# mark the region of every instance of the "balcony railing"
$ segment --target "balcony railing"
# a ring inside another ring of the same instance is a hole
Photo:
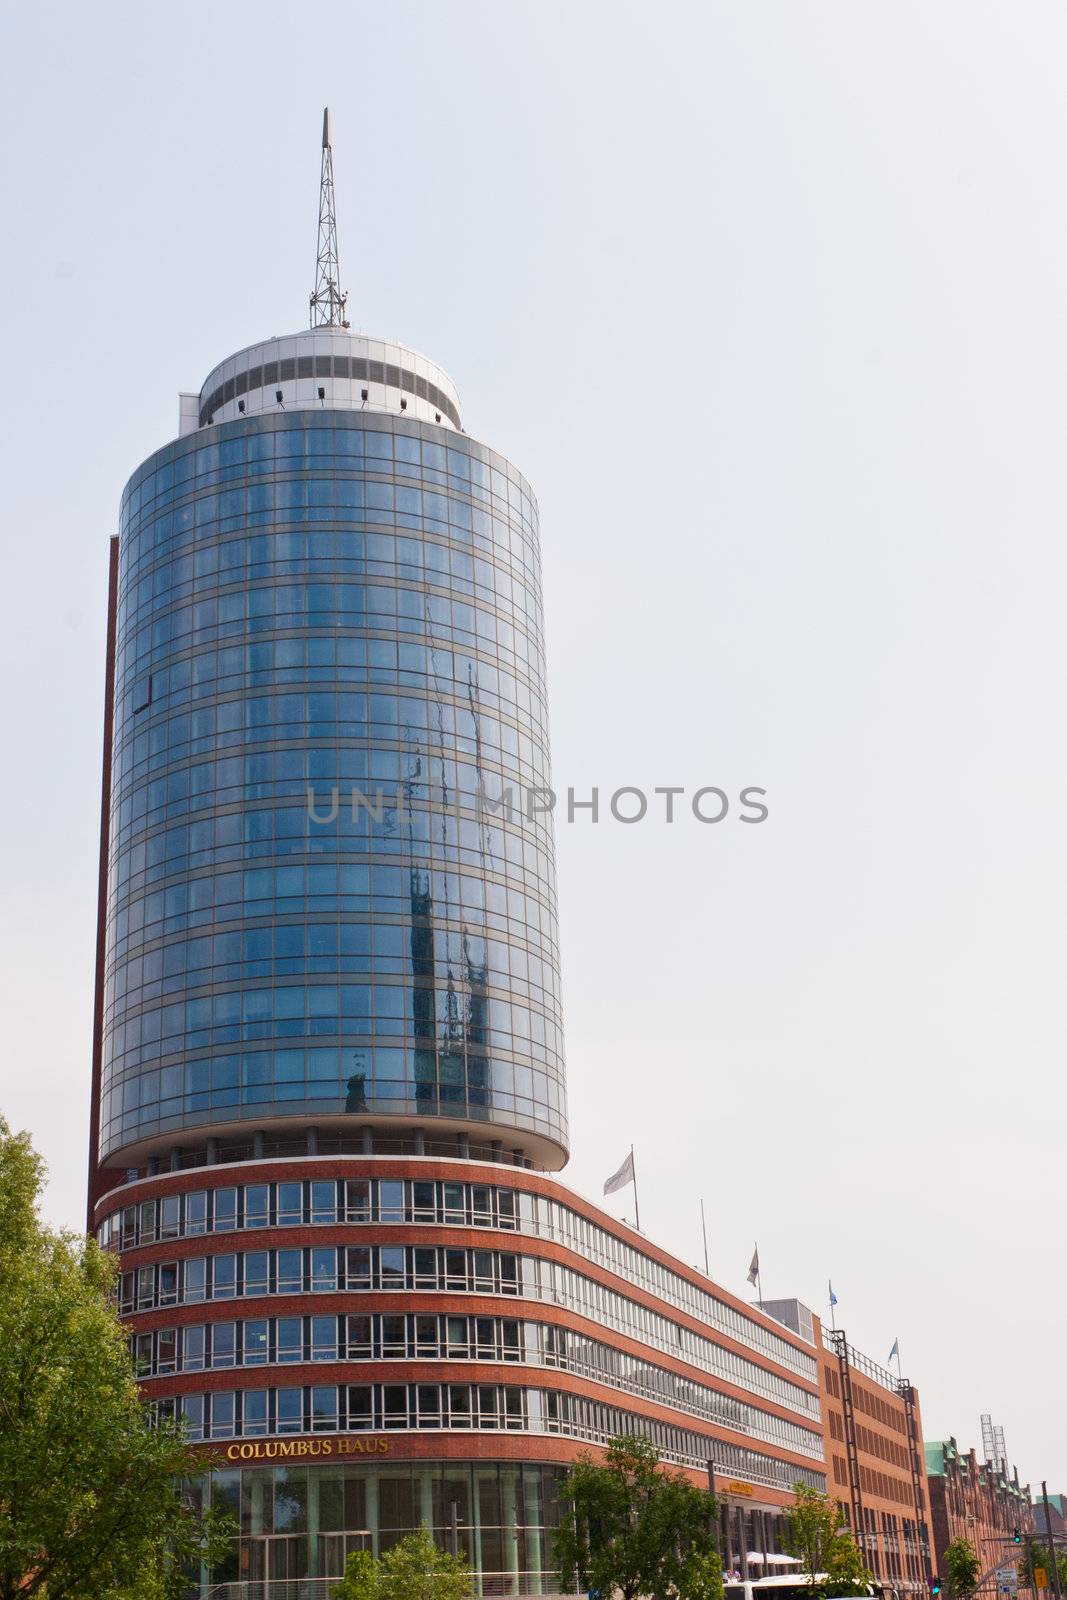
[[[283,1578],[258,1581],[244,1580],[218,1584],[190,1591],[190,1600],[331,1600],[340,1581],[339,1577],[324,1578]],[[475,1581],[474,1593],[486,1600],[504,1600],[508,1597],[536,1596],[541,1600],[572,1600],[571,1593],[560,1591],[551,1574],[542,1571],[524,1572],[484,1572]]]

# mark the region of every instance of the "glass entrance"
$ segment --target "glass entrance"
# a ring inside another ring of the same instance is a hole
[[[339,1578],[343,1576],[346,1562],[349,1555],[356,1551],[372,1548],[371,1535],[369,1531],[358,1532],[319,1534],[319,1575],[328,1578]]]
[[[306,1536],[266,1536],[248,1540],[249,1564],[248,1578],[253,1582],[261,1582],[303,1578],[308,1575],[308,1546]]]

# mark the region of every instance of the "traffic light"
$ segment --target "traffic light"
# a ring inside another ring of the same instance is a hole
[[[940,1596],[942,1588],[942,1582],[940,1576],[934,1575],[930,1581],[931,1592],[933,1596]]]
[[[1014,1527],[1012,1534],[1012,1542],[1017,1545],[1022,1543],[1022,1536],[1019,1527]]]

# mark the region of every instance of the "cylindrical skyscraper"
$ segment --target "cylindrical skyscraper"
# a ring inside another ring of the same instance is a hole
[[[272,1149],[304,1147],[311,1128],[321,1149],[359,1150],[363,1136],[413,1150],[418,1138],[455,1153],[459,1138],[556,1168],[566,1159],[566,1120],[551,817],[523,800],[550,781],[536,501],[510,464],[460,431],[455,391],[445,374],[414,353],[328,326],[245,350],[209,375],[200,396],[197,428],[145,461],[123,495],[118,581],[100,1158],[127,1166],[199,1147],[263,1140]]]
[[[147,1401],[214,1456],[195,1490],[231,1507],[239,1530],[229,1560],[202,1579],[213,1600],[278,1600],[325,1595],[354,1549],[381,1551],[418,1526],[469,1555],[483,1595],[556,1593],[551,1544],[560,1476],[582,1448],[638,1432],[704,1482],[710,1457],[773,1517],[796,1480],[826,1486],[813,1336],[774,1324],[556,1182],[567,1142],[537,511],[531,488],[511,464],[461,431],[457,391],[444,371],[408,349],[350,332],[339,286],[328,125],[324,130],[318,269],[309,331],[243,349],[182,400],[180,435],[133,473],[112,553],[88,1225],[122,1259],[118,1297]],[[723,1524],[728,1548],[747,1549],[755,1524]]]

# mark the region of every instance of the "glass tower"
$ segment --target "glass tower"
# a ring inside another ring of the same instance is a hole
[[[417,1526],[471,1558],[480,1595],[558,1595],[552,1552],[560,1479],[580,1451],[635,1432],[702,1483],[711,1464],[753,1509],[723,1523],[724,1553],[769,1541],[793,1484],[827,1485],[814,1336],[775,1324],[559,1183],[567,1142],[537,508],[529,483],[507,461],[462,431],[457,391],[444,370],[409,349],[352,332],[338,287],[328,127],[324,131],[319,266],[308,331],[242,349],[181,400],[179,437],[139,466],[126,488],[111,558],[88,1227],[119,1257],[118,1300],[146,1401],[157,1417],[179,1418],[212,1465],[190,1489],[232,1510],[238,1531],[225,1560],[200,1576],[210,1600],[279,1600],[326,1595],[354,1549],[382,1551]]]
[[[195,428],[146,460],[123,493],[117,582],[100,1159],[129,1167],[179,1148],[260,1135],[268,1144],[297,1135],[323,1144],[390,1129],[493,1145],[552,1168],[565,1161],[567,1137],[551,817],[533,798],[550,784],[537,504],[525,478],[504,459],[462,432],[449,378],[416,354],[331,326],[249,348],[209,375],[198,401]]]

